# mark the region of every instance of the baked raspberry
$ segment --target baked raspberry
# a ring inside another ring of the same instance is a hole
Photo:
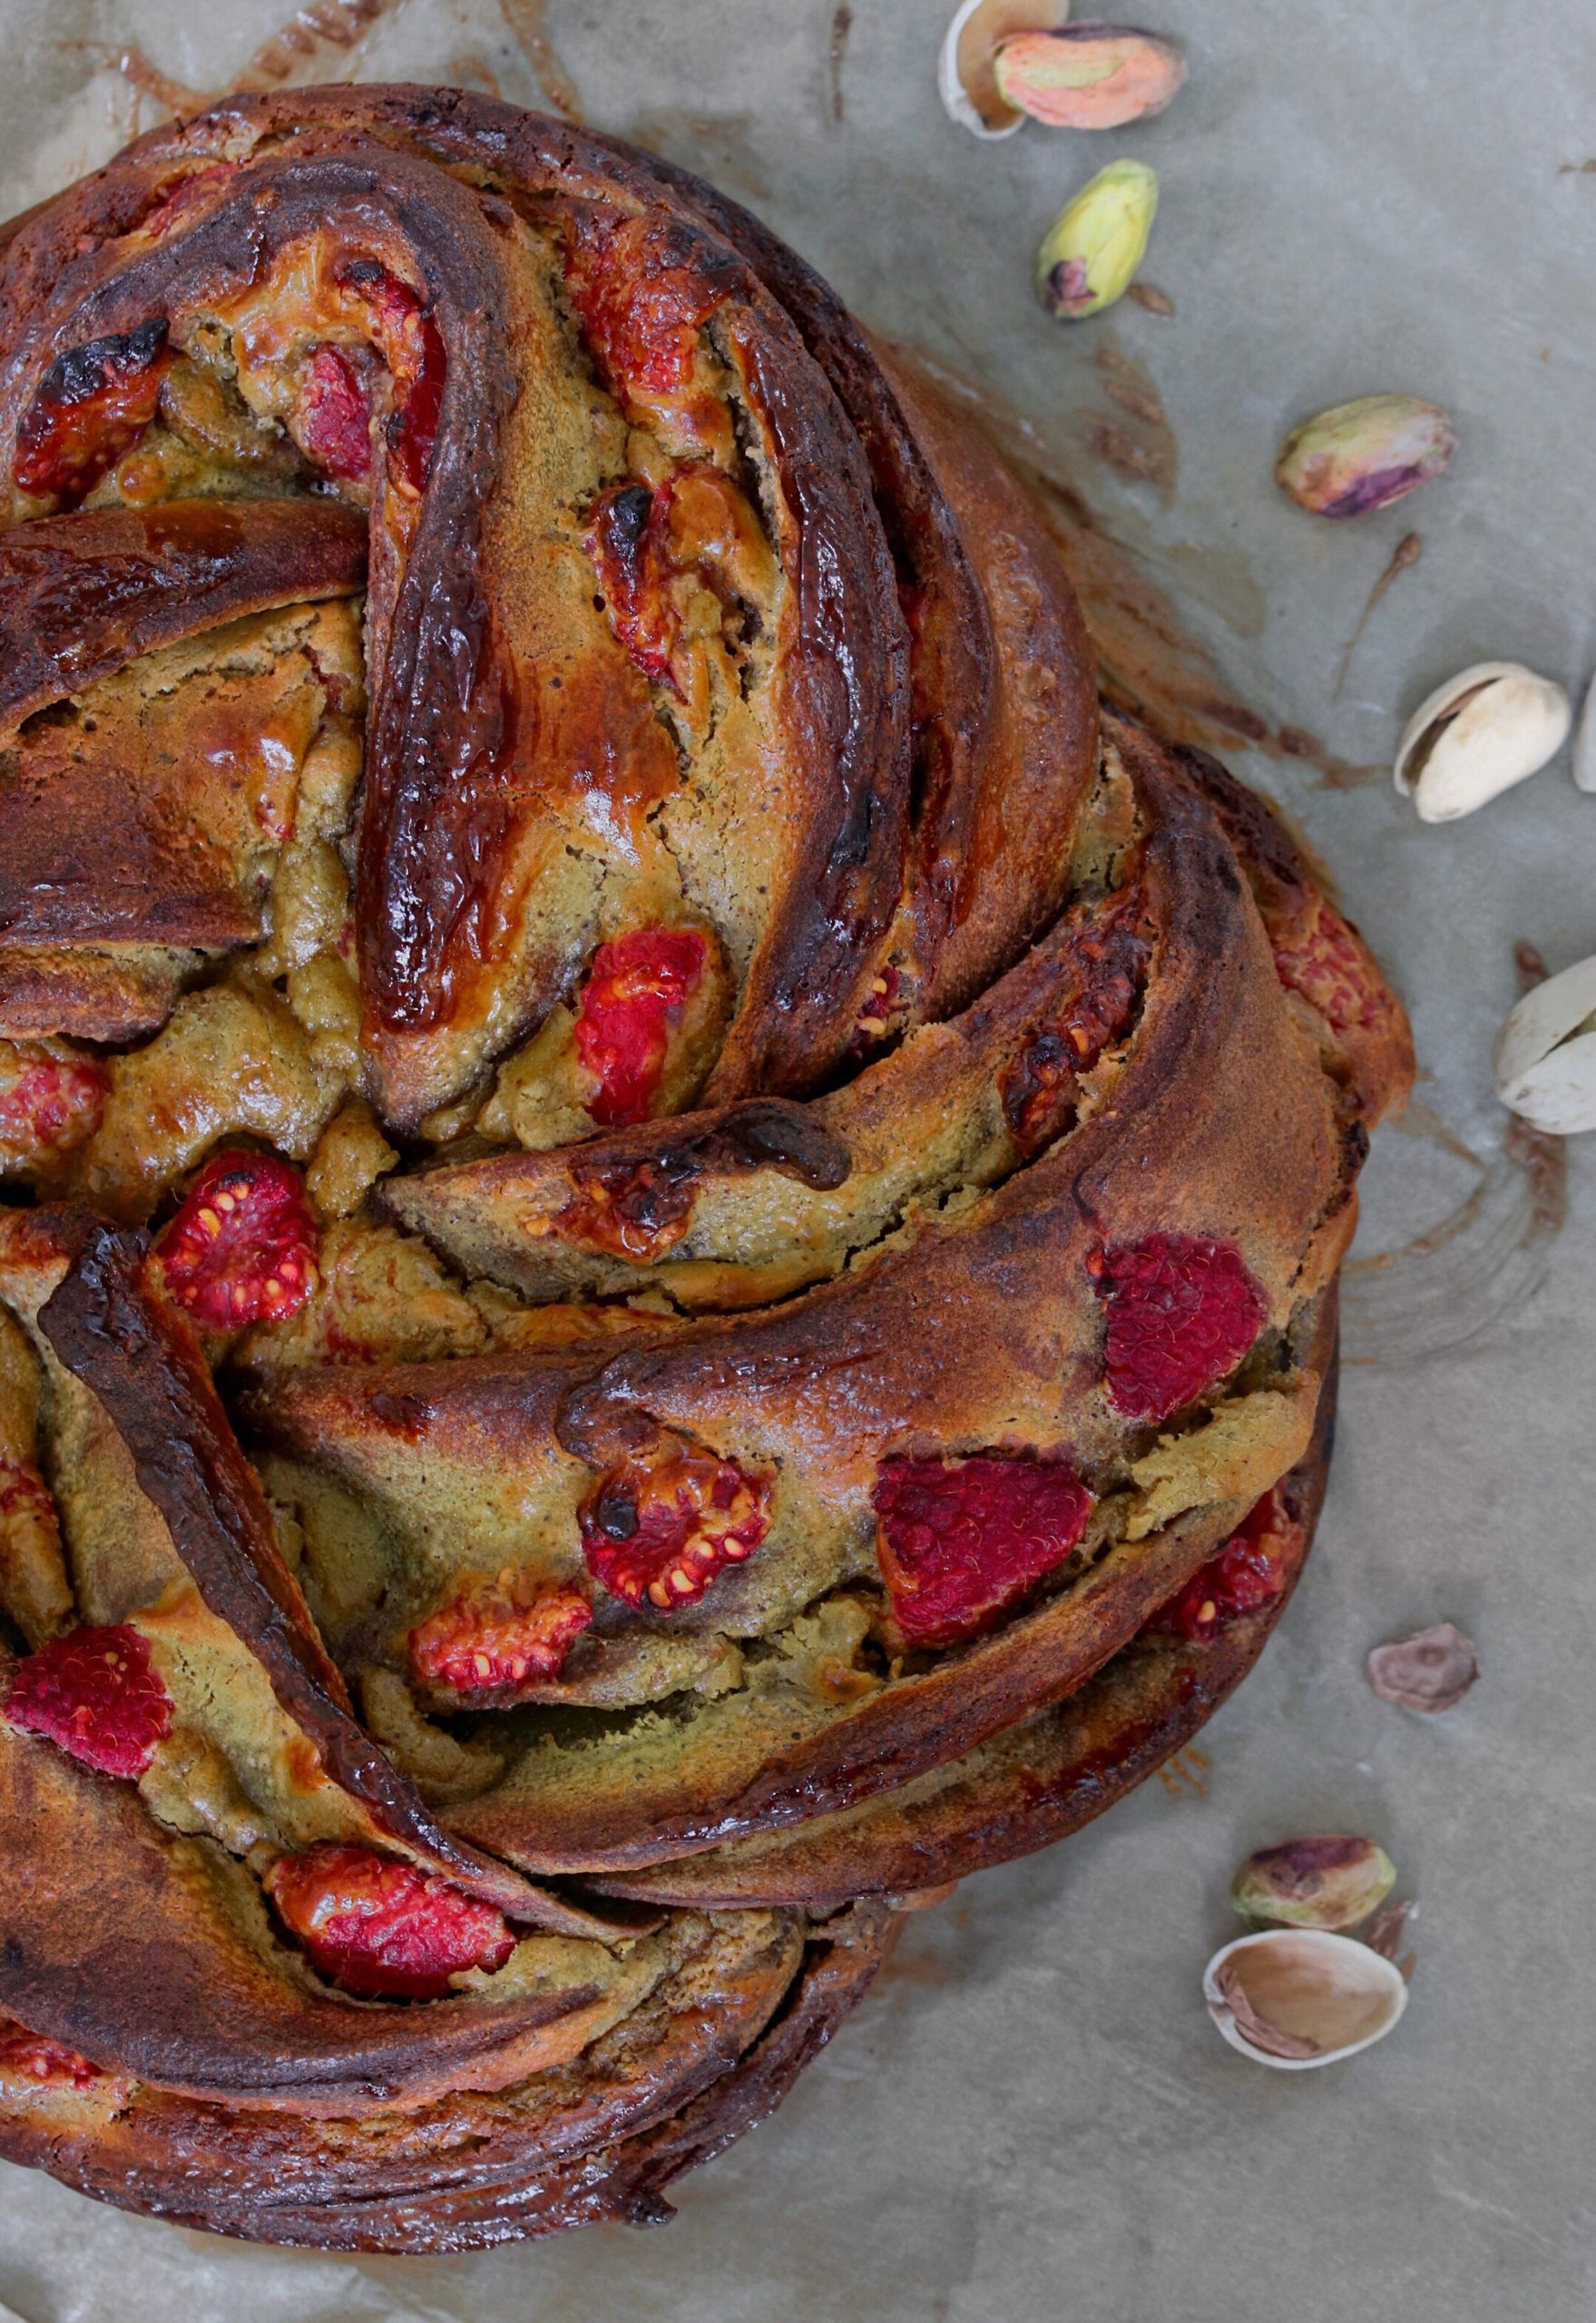
[[[393,409],[384,427],[391,477],[406,495],[418,498],[427,480],[438,427],[446,371],[446,351],[430,310],[414,288],[372,260],[343,260],[334,270],[338,286],[370,309],[374,334],[393,379]]]
[[[205,1165],[155,1245],[169,1293],[206,1329],[232,1329],[259,1321],[278,1322],[299,1311],[316,1284],[316,1226],[297,1170],[277,1157],[233,1150],[215,1154]]]
[[[1289,1525],[1274,1488],[1256,1504],[1246,1520],[1218,1554],[1146,1625],[1152,1632],[1170,1632],[1192,1642],[1205,1642],[1221,1633],[1236,1619],[1253,1612],[1279,1595],[1284,1588],[1283,1537]]]
[[[887,962],[873,978],[856,1024],[849,1054],[858,1058],[881,1043],[891,1031],[901,996],[903,981],[899,968]]]
[[[567,1245],[586,1250],[602,1250],[635,1261],[656,1260],[682,1239],[690,1227],[700,1171],[690,1159],[654,1158],[593,1166],[583,1163],[579,1152],[573,1161],[573,1195],[555,1219],[554,1230]]]
[[[1156,1231],[1135,1245],[1102,1249],[1089,1264],[1106,1310],[1104,1368],[1110,1399],[1118,1410],[1132,1417],[1159,1421],[1179,1409],[1230,1372],[1257,1339],[1268,1314],[1267,1298],[1233,1245],[1204,1237]]]
[[[163,238],[197,207],[205,192],[230,178],[238,163],[220,162],[181,172],[159,188],[154,202],[141,221],[142,230],[155,239]]]
[[[166,319],[154,317],[129,333],[95,338],[59,357],[47,371],[18,428],[14,465],[15,483],[26,494],[53,495],[66,506],[76,506],[136,441],[154,417],[168,359]]]
[[[172,1726],[173,1707],[142,1633],[130,1624],[78,1628],[49,1642],[15,1664],[5,1698],[4,1713],[12,1724],[52,1740],[77,1759],[100,1771],[130,1779],[141,1778]]]
[[[466,1694],[557,1678],[573,1642],[592,1619],[591,1603],[581,1591],[509,1572],[469,1586],[409,1632],[408,1653],[413,1671],[426,1683]]]
[[[668,1438],[654,1452],[627,1460],[609,1472],[578,1514],[588,1568],[605,1589],[628,1603],[669,1611],[697,1603],[727,1565],[746,1561],[769,1531],[769,1483],[733,1464]]]
[[[337,481],[363,482],[369,475],[372,449],[370,429],[371,408],[367,384],[347,350],[327,343],[316,348],[304,371],[296,423],[297,437],[306,454]]]
[[[516,1939],[501,1914],[441,1879],[358,1846],[321,1841],[297,1854],[279,1858],[267,1876],[265,1888],[283,1921],[319,1973],[352,1992],[365,1995],[433,1998],[448,1993],[452,1975],[473,1968],[494,1972],[509,1958]]]
[[[871,1498],[877,1520],[877,1553],[898,1625],[910,1644],[945,1646],[983,1632],[1025,1591],[1068,1558],[1082,1539],[1093,1497],[1068,1464],[980,1453],[962,1460],[891,1458],[881,1464]]]
[[[1006,1117],[1022,1150],[1029,1152],[1065,1132],[1074,1122],[1080,1079],[1098,1063],[1106,1049],[1128,1032],[1140,1005],[1150,950],[1134,898],[1126,900],[1094,925],[1084,926],[1071,939],[1060,963],[1067,995],[1059,1009],[1030,1036],[999,1081]]]
[[[86,1141],[99,1128],[109,1083],[108,1071],[96,1057],[62,1058],[28,1044],[0,1044],[0,1162],[26,1166],[70,1151]]]
[[[646,1119],[664,1071],[671,1035],[687,1004],[702,981],[709,954],[705,937],[698,931],[650,926],[634,929],[598,948],[583,993],[574,1032],[579,1058],[599,1085],[585,1109],[602,1126],[624,1125]]]
[[[1392,1014],[1392,1003],[1379,990],[1371,964],[1348,924],[1321,896],[1308,895],[1290,916],[1272,922],[1269,931],[1276,969],[1282,984],[1302,995],[1337,1032],[1374,1029]]]
[[[8,1517],[25,1514],[44,1522],[53,1530],[56,1529],[57,1522],[54,1499],[40,1470],[31,1460],[0,1458],[0,1532]]]
[[[724,293],[692,261],[691,246],[674,221],[647,214],[625,219],[598,219],[576,228],[567,244],[564,270],[569,293],[600,374],[623,404],[640,396],[667,395],[687,385],[692,374],[700,327],[720,303]]]
[[[59,2043],[34,2034],[9,2020],[0,2019],[0,2076],[8,2073],[42,2083],[65,2084],[81,2090],[103,2077],[101,2070],[82,2054]]]

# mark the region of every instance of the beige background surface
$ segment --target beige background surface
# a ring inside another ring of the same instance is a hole
[[[1596,948],[1596,809],[1559,766],[1459,828],[1425,830],[1380,783],[1329,784],[1313,755],[1239,751],[1231,763],[1278,794],[1326,858],[1411,1004],[1425,1075],[1414,1130],[1382,1136],[1367,1177],[1365,1225],[1351,1299],[1341,1443],[1321,1545],[1281,1635],[1188,1769],[1053,1854],[984,1877],[914,1926],[893,1972],[776,2121],[686,2190],[675,2226],[441,2262],[352,2262],[250,2252],[94,2208],[42,2179],[0,2167],[0,2296],[28,2323],[465,2318],[1003,2323],[1225,2323],[1237,2314],[1583,2323],[1596,2307],[1592,1459],[1596,1139],[1569,1152],[1567,1225],[1548,1230],[1561,1155],[1504,1153],[1489,1044],[1513,995],[1513,943],[1531,937],[1555,968]],[[822,268],[867,319],[1004,397],[1094,512],[1090,548],[1121,593],[1164,592],[1184,629],[1154,655],[1157,683],[1316,735],[1344,769],[1386,760],[1405,709],[1471,659],[1516,655],[1579,687],[1595,663],[1596,165],[1596,63],[1585,0],[1163,1],[1145,12],[1188,44],[1191,82],[1164,119],[1094,142],[1040,131],[984,147],[944,119],[932,83],[946,0],[855,0],[838,70],[833,0],[549,0],[543,66],[600,126],[642,136],[748,201]],[[1343,2069],[1271,2076],[1220,2045],[1197,1995],[1234,1861],[1252,1846],[1311,1827],[1366,1830],[1385,1840],[1425,1909],[1413,2007],[1391,2041]],[[225,86],[282,20],[282,0],[0,0],[0,208],[21,208],[103,157],[161,106],[125,77]],[[1330,400],[1392,386],[1445,402],[1463,438],[1452,474],[1399,509],[1346,526],[1315,524],[1273,492],[1268,467],[1284,426]],[[1090,169],[1123,150],[1160,170],[1164,201],[1144,272],[1176,305],[1061,329],[1033,304],[1028,263],[1042,230]],[[356,46],[299,58],[309,76],[453,78],[538,103],[538,8],[485,0],[395,0]],[[1429,1723],[1375,1701],[1360,1672],[1370,1642],[1444,1616],[1477,1637],[1486,1675],[1462,1710]],[[1416,527],[1424,553],[1374,613],[1337,700],[1341,650],[1396,541]]]

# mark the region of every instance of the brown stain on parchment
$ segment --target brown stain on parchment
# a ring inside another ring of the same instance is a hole
[[[508,27],[523,51],[552,108],[573,125],[581,125],[586,118],[575,83],[563,64],[547,30],[547,0],[500,0],[501,12]]]
[[[847,48],[855,14],[847,0],[838,0],[831,20],[827,55],[830,111],[832,121],[839,125],[843,121],[845,107],[843,74]]]
[[[1178,445],[1154,380],[1145,366],[1124,351],[1111,335],[1103,335],[1093,356],[1102,393],[1114,407],[1111,414],[1094,409],[1082,414],[1079,424],[1089,449],[1128,482],[1151,484],[1165,506],[1173,504],[1178,475]]]
[[[255,51],[239,74],[224,90],[199,91],[164,74],[137,46],[97,51],[140,98],[147,98],[163,113],[181,116],[200,110],[220,96],[299,84],[318,76],[318,67],[336,58],[341,71],[378,21],[398,5],[400,0],[308,0]]]
[[[1551,1244],[1564,1226],[1567,1211],[1567,1142],[1509,1115],[1499,1152],[1483,1162],[1449,1133],[1434,1140],[1473,1162],[1477,1181],[1462,1201],[1435,1225],[1395,1249],[1352,1260],[1343,1269],[1343,1351],[1346,1361],[1361,1365],[1405,1360],[1464,1345],[1507,1317],[1534,1293],[1543,1278]],[[1514,952],[1521,994],[1545,979],[1546,967],[1535,947],[1521,941]]]

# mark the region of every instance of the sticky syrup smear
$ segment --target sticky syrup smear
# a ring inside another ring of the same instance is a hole
[[[848,39],[854,19],[852,8],[847,0],[838,0],[831,23],[828,47],[830,108],[833,121],[840,125],[844,118],[843,72]]]
[[[1371,615],[1398,574],[1418,563],[1422,553],[1422,536],[1415,532],[1406,534],[1399,541],[1385,568],[1373,585],[1358,620],[1345,646],[1332,698],[1340,699],[1349,670],[1352,658]]]
[[[1498,1153],[1481,1162],[1448,1132],[1434,1141],[1468,1157],[1477,1172],[1475,1184],[1457,1207],[1433,1228],[1396,1249],[1350,1260],[1343,1269],[1342,1330],[1344,1360],[1363,1365],[1405,1361],[1466,1343],[1494,1325],[1532,1296],[1544,1277],[1550,1245],[1565,1223],[1567,1199],[1566,1142],[1510,1116]],[[1532,945],[1519,943],[1514,953],[1521,993],[1545,979],[1546,966]]]
[[[499,0],[504,18],[527,59],[552,107],[569,123],[581,126],[585,117],[577,89],[557,54],[546,29],[547,0]]]
[[[1207,1796],[1212,1762],[1209,1755],[1195,1745],[1190,1745],[1170,1757],[1158,1770],[1160,1780],[1166,1789],[1176,1798],[1203,1798]]]

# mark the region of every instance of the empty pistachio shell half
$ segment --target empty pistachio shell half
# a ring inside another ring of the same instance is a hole
[[[998,95],[1012,107],[1048,125],[1087,130],[1108,130],[1160,113],[1170,103],[1186,78],[1186,63],[1174,43],[1153,34],[1091,21],[1047,32],[1027,32],[1004,41],[996,51],[994,72]]]
[[[1536,1128],[1561,1135],[1596,1128],[1596,958],[1586,959],[1536,985],[1513,1008],[1499,1034],[1494,1059],[1496,1088],[1502,1103]]]
[[[1204,1971],[1203,1994],[1210,2016],[1226,2041],[1243,2054],[1280,2070],[1304,2070],[1348,2058],[1385,2036],[1399,2020],[1407,2002],[1407,1985],[1395,1964],[1353,1938],[1317,1929],[1274,1928],[1238,1938],[1217,1952]]]
[[[1457,444],[1448,416],[1437,406],[1404,394],[1381,394],[1358,398],[1326,410],[1293,430],[1287,437],[1273,470],[1277,484],[1305,509],[1338,519],[1390,506],[1447,466]]]
[[[1558,750],[1569,731],[1572,711],[1563,689],[1520,664],[1496,662],[1475,664],[1435,690],[1411,717],[1398,743],[1393,775],[1398,790],[1412,795],[1421,819],[1438,823],[1468,814],[1538,770]]]
[[[1039,250],[1036,271],[1038,295],[1050,312],[1063,319],[1084,319],[1110,306],[1128,289],[1144,253],[1159,201],[1156,172],[1140,162],[1123,160],[1109,164],[1087,183],[1058,217]]]
[[[1575,738],[1572,759],[1572,771],[1575,783],[1583,790],[1596,792],[1596,682],[1587,691]]]
[[[996,87],[994,69],[997,47],[1007,36],[1059,28],[1069,16],[1068,0],[962,0],[949,25],[939,56],[938,88],[944,107],[954,120],[979,138],[989,139],[1011,136],[1023,125],[1023,113],[1003,99]]]
[[[1376,1912],[1395,1885],[1395,1870],[1389,1857],[1376,1842],[1353,1836],[1316,1834],[1302,1836],[1256,1852],[1242,1864],[1232,1882],[1231,1897],[1237,1910],[1248,1917],[1297,1927],[1345,1930],[1356,1926]]]

